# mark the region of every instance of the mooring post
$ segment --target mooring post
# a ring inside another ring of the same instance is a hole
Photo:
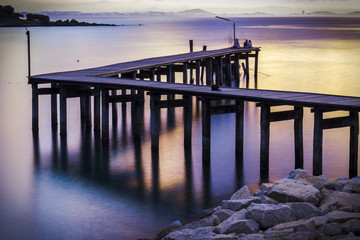
[[[58,125],[57,118],[57,95],[56,93],[52,93],[51,96],[51,114],[52,130],[55,131],[57,130],[57,123]],[[57,87],[56,83],[51,83],[51,87],[52,89],[56,89]]]
[[[62,135],[66,135],[67,131],[67,92],[65,88],[66,87],[61,87],[60,90],[60,134]]]
[[[99,132],[100,130],[100,89],[98,88],[96,88],[96,91],[94,95],[94,130],[95,132]]]
[[[33,131],[38,131],[39,127],[39,98],[38,89],[38,85],[37,83],[33,83],[32,86],[32,127]]]
[[[359,142],[358,138],[359,134],[359,117],[358,112],[350,112],[351,123],[350,130],[350,136],[349,163],[349,178],[353,177],[358,176],[357,171],[358,173],[358,144]]]
[[[210,157],[211,133],[211,110],[210,99],[203,97],[202,100],[202,147],[203,161],[203,165],[210,165]]]
[[[108,100],[109,94],[109,90],[107,89],[102,89],[102,139],[104,140],[108,140],[109,134],[109,104]]]
[[[193,51],[193,40],[189,40],[190,52],[191,54]]]
[[[294,140],[295,146],[295,169],[304,167],[303,164],[303,107],[295,106],[294,107],[295,112],[294,125],[294,132],[295,142]]]
[[[192,128],[192,96],[190,95],[183,95],[184,105],[184,117],[184,147],[187,148],[191,148]]]
[[[245,64],[246,62],[246,88],[249,88],[250,75],[249,74],[249,53],[246,53]]]
[[[313,175],[321,175],[322,173],[322,148],[323,134],[323,130],[321,124],[323,117],[323,110],[318,108],[314,108],[314,126],[313,147]]]
[[[150,121],[151,127],[151,147],[154,151],[159,149],[159,144],[160,124],[160,107],[161,95],[158,93],[151,93],[150,96],[150,101],[151,117]]]
[[[243,142],[244,136],[244,101],[236,100],[236,130],[235,139],[236,137],[235,144],[235,148],[236,154],[235,152],[236,158],[237,166],[243,164],[243,152],[244,140]]]
[[[260,157],[260,171],[266,173],[268,173],[269,169],[269,147],[270,127],[270,105],[262,101],[261,106],[261,136]]]

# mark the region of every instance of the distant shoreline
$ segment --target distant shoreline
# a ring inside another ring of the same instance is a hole
[[[45,24],[40,22],[29,21],[25,20],[20,20],[16,20],[4,21],[0,21],[0,27],[57,27],[86,26],[124,26],[126,25],[122,25],[97,23],[79,22],[71,20],[71,21],[52,22],[52,21]]]

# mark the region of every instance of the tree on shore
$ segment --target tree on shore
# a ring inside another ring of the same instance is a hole
[[[23,17],[23,15],[19,13],[15,13],[15,11],[13,7],[9,5],[0,5],[0,20],[7,19],[20,19],[18,18]]]

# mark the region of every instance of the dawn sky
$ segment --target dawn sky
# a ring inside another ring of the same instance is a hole
[[[94,12],[111,12],[115,11],[119,12],[136,11],[179,11],[189,9],[199,8],[216,13],[241,13],[245,11],[249,12],[254,11],[302,11],[300,10],[311,11],[326,10],[341,13],[360,10],[360,0],[249,0],[172,0],[0,0],[0,5],[11,5],[15,7],[16,11],[27,11],[31,12],[48,11],[71,11]]]

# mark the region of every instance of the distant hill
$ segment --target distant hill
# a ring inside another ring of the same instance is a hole
[[[325,16],[332,15],[337,15],[335,13],[327,11],[314,11],[316,12],[307,13],[307,15],[327,15]]]
[[[360,11],[353,11],[355,12],[350,12],[349,15],[360,15]]]
[[[181,12],[176,12],[175,15],[179,15],[192,16],[202,16],[215,15],[214,13],[208,12],[201,9],[189,9],[191,10],[179,11]]]

